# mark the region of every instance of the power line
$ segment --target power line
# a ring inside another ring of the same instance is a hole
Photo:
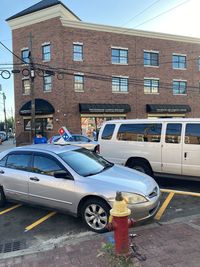
[[[161,1],[162,0],[158,0],[154,2],[138,13],[130,19],[128,21],[122,25],[122,27],[127,24],[129,23],[137,17],[139,16],[149,9],[154,5]]]
[[[163,12],[162,12],[159,14],[147,20],[142,23],[139,24],[134,27],[135,28],[136,28],[142,25],[147,23],[148,22],[153,20],[161,16],[174,10],[175,9],[176,9],[181,6],[187,3],[188,2],[192,1],[191,0],[187,0],[179,4],[174,7],[167,10]]]

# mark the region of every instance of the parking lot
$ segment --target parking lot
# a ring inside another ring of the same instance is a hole
[[[20,203],[8,203],[5,208],[0,208],[0,233],[1,239],[0,243],[0,253],[4,252],[1,248],[6,247],[5,244],[8,244],[7,249],[9,251],[13,250],[12,243],[18,244],[18,249],[34,247],[49,241],[64,238],[71,239],[80,235],[87,235],[92,233],[88,232],[81,220],[64,214],[57,213],[56,211],[48,210],[41,208],[18,204]],[[190,182],[167,179],[161,179],[157,181],[159,183],[162,193],[160,209],[153,220],[145,222],[145,224],[149,224],[153,221],[161,224],[165,222],[183,217],[195,216],[200,214],[200,187],[198,182]],[[140,227],[140,224],[139,224],[134,227]]]
[[[50,211],[45,209],[14,203],[8,203],[6,207],[0,209],[0,225],[1,237],[0,248],[1,245],[15,241],[19,242],[22,249],[38,245],[49,240],[52,240],[63,237],[71,239],[80,234],[91,234],[91,232],[87,232],[87,230],[80,219],[74,218],[65,214],[61,214],[54,211]],[[200,211],[200,193],[163,189],[162,190],[162,195],[160,208],[154,219],[157,222],[161,224],[168,221],[183,217],[198,215]],[[152,223],[152,220],[145,223],[147,224]],[[139,228],[139,225],[135,226]]]

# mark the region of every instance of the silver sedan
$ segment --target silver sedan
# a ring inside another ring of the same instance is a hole
[[[81,217],[89,229],[99,233],[105,232],[109,216],[109,212],[112,207],[115,196],[117,191],[121,191],[124,197],[128,198],[128,206],[132,212],[132,217],[137,220],[142,220],[154,216],[159,206],[160,191],[158,186],[152,178],[144,174],[134,170],[111,163],[95,153],[86,149],[69,145],[65,146],[44,144],[45,145],[35,145],[16,148],[0,153],[0,206],[3,206],[7,200],[12,200],[40,205],[63,212],[67,212],[73,215]]]

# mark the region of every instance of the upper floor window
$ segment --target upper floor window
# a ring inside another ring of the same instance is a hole
[[[128,64],[128,50],[126,49],[122,49],[112,48],[112,63],[115,64]]]
[[[173,94],[175,95],[182,94],[186,94],[187,92],[187,82],[185,81],[180,81],[174,80],[173,83]]]
[[[21,51],[21,60],[22,58],[24,65],[25,63],[29,64],[30,61],[29,56],[29,50],[27,49],[25,49]]]
[[[42,60],[45,61],[50,61],[51,59],[51,49],[50,44],[45,44],[47,45],[42,45]]]
[[[30,94],[30,80],[28,79],[23,79],[22,82],[22,93],[28,95]]]
[[[152,52],[144,51],[144,66],[159,66],[159,53],[157,52]]]
[[[173,58],[173,69],[186,69],[186,56],[184,55],[175,55],[174,53]]]
[[[79,74],[75,74],[74,77],[74,87],[75,91],[80,92],[84,91],[84,76]]]
[[[198,59],[198,69],[200,72],[200,56]]]
[[[112,77],[112,92],[128,92],[128,78],[122,77]]]
[[[81,44],[73,44],[73,60],[76,61],[83,61],[83,45]]]
[[[159,79],[147,78],[145,78],[144,81],[144,93],[147,94],[155,94],[159,93]]]
[[[52,89],[52,76],[48,74],[44,74],[43,79],[43,91],[46,92],[50,92]]]

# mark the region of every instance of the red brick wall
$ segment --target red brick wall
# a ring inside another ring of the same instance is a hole
[[[45,99],[51,103],[55,108],[54,121],[54,132],[56,133],[60,126],[65,125],[73,132],[80,132],[80,116],[78,107],[78,103],[122,103],[128,104],[133,108],[131,112],[127,114],[127,118],[143,118],[147,117],[146,110],[146,104],[187,104],[191,106],[192,112],[186,115],[190,117],[200,117],[199,105],[200,97],[199,90],[194,88],[199,86],[199,72],[197,62],[200,52],[200,45],[196,44],[150,38],[139,37],[121,34],[103,32],[73,28],[63,27],[58,18],[39,23],[19,29],[13,31],[13,45],[14,53],[21,56],[21,48],[29,46],[29,33],[31,32],[33,36],[33,55],[35,63],[46,64],[58,68],[65,68],[68,74],[64,76],[64,80],[59,80],[53,76],[53,88],[51,93],[43,93],[42,82],[42,78],[36,75],[35,82],[35,97]],[[127,94],[121,93],[112,93],[112,86],[111,81],[105,81],[85,77],[84,92],[79,93],[74,91],[74,81],[73,72],[80,72],[86,75],[90,73],[106,76],[118,75],[129,76],[129,91]],[[22,118],[19,115],[19,110],[23,104],[30,100],[30,96],[22,96],[22,76],[19,74],[15,74],[15,92],[16,120],[22,122]],[[117,65],[111,64],[111,46],[128,48],[128,56],[129,61],[128,65]],[[160,59],[160,65],[158,68],[148,67],[144,67],[143,62],[143,50],[150,50],[159,51]],[[157,95],[149,95],[144,94],[144,90],[143,81],[144,77],[152,77],[160,79],[160,93]],[[190,87],[187,96],[173,96],[172,91],[172,79],[185,79]],[[172,70],[172,53],[183,54],[187,54],[187,70]],[[83,43],[84,49],[84,58],[83,62],[73,62],[73,42],[79,42]],[[41,47],[44,42],[50,42],[52,50],[52,58],[50,62],[45,63],[41,61]],[[18,133],[23,130],[23,124],[17,124],[16,132]],[[15,58],[14,59],[15,64],[20,61]]]

